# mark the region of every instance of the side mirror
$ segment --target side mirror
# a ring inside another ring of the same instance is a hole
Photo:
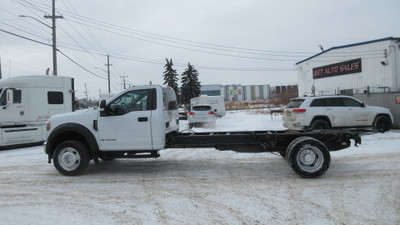
[[[362,101],[361,107],[366,107],[366,104],[363,102]]]
[[[100,107],[99,108],[100,112],[100,116],[105,116],[109,115],[109,111],[110,111],[106,104],[106,100],[102,100],[100,103]]]
[[[214,109],[214,112],[217,112],[217,109]]]

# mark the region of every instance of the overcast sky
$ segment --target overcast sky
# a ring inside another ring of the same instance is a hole
[[[90,97],[98,97],[99,93],[107,93],[106,55],[110,55],[111,91],[115,93],[122,90],[123,76],[127,83],[135,85],[148,84],[162,84],[165,58],[172,59],[180,76],[190,62],[199,72],[199,79],[202,84],[239,84],[246,85],[263,84],[278,85],[297,84],[297,73],[295,69],[295,63],[321,51],[319,45],[326,50],[332,47],[389,37],[400,37],[400,0],[356,0],[338,0],[332,1],[310,0],[305,1],[229,0],[140,0],[116,0],[112,1],[100,0],[56,0],[57,15],[62,15],[64,19],[57,19],[58,75],[75,77],[77,97],[85,97],[85,83]],[[47,68],[52,68],[52,56],[51,43],[51,29],[35,20],[51,25],[51,20],[42,17],[46,14],[51,14],[51,0],[0,0],[0,34],[0,54],[3,79],[16,76],[45,74]],[[12,35],[3,31],[9,32],[43,43],[41,44]],[[22,18],[18,15],[28,15],[35,18]]]

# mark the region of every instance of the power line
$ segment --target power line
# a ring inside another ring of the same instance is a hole
[[[246,48],[223,45],[213,44],[203,42],[193,41],[162,35],[125,27],[109,23],[83,16],[63,10],[57,10],[67,15],[71,15],[71,21],[82,25],[82,23],[86,22],[85,26],[89,26],[93,28],[114,34],[123,36],[151,43],[177,48],[210,54],[227,56],[232,57],[277,61],[295,61],[300,60],[299,57],[308,57],[304,54],[314,54],[309,52],[299,52],[283,51],[263,50]],[[283,59],[247,56],[246,55],[259,55],[290,58],[297,57],[297,59]],[[241,55],[227,54],[230,53],[234,53],[245,54],[245,55]],[[211,50],[223,51],[221,52],[209,51]],[[36,2],[38,5],[44,5],[41,3]],[[175,44],[168,44],[173,43]],[[189,46],[191,47],[184,47]]]
[[[0,31],[1,31],[8,34],[24,39],[37,43],[48,46],[52,46],[52,45],[42,42],[26,37],[16,34],[12,32],[7,31],[2,29],[0,29]]]
[[[72,62],[84,70],[93,75],[99,78],[106,79],[108,79],[103,77],[102,77],[94,73],[87,69],[83,66],[78,63],[70,57],[58,49],[56,50],[59,52]],[[52,45],[42,42],[20,35],[1,29],[0,30],[0,31],[17,37],[34,42],[40,44],[48,46],[52,46]]]
[[[84,67],[68,56],[64,53],[62,51],[58,50],[58,52],[59,52],[72,62],[87,72],[99,78],[107,80],[107,78],[102,77],[90,71]]]

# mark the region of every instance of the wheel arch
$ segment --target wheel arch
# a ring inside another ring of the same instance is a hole
[[[331,128],[332,126],[331,120],[328,116],[324,115],[317,115],[313,117],[309,125],[310,128],[314,122],[314,121],[318,120],[322,120],[326,121],[329,125]]]
[[[79,141],[84,144],[87,149],[89,150],[89,154],[91,158],[95,160],[96,163],[98,163],[98,158],[97,153],[99,149],[98,143],[97,143],[96,139],[91,131],[83,125],[74,123],[67,123],[58,126],[52,131],[47,139],[46,152],[48,155],[49,164],[53,156],[55,150],[58,145],[67,140],[74,140]]]
[[[378,117],[382,116],[387,117],[390,121],[391,124],[393,124],[393,121],[390,115],[386,113],[377,113],[379,114],[375,115],[373,122],[371,126],[373,126]]]
[[[332,123],[330,118],[328,117],[330,116],[322,115],[316,115],[318,116],[314,116],[311,121],[307,128],[305,129],[310,129],[315,121],[318,120],[323,120],[327,122],[330,128],[331,127],[332,129]]]

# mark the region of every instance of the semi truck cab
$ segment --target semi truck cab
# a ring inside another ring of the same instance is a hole
[[[54,76],[46,76],[23,76],[6,79],[0,79],[0,148],[9,148],[15,146],[35,144],[44,142],[46,138],[46,132],[45,128],[47,120],[53,115],[66,112],[70,112],[73,110],[74,92],[74,79],[70,77]]]

